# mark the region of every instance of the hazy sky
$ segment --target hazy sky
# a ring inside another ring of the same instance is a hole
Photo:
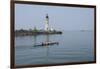
[[[50,27],[51,27],[58,30],[85,30],[83,29],[88,30],[93,30],[94,18],[94,8],[86,8],[70,7],[66,7],[52,6],[40,5],[36,5],[20,4],[16,4],[15,7],[15,29],[22,29],[20,28],[26,29],[30,29],[28,28],[34,29],[34,27],[37,27],[39,29],[44,29],[45,19],[46,14],[50,15],[49,16],[49,21]]]

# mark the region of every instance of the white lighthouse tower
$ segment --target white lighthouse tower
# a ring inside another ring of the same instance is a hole
[[[49,31],[49,17],[47,13],[45,23],[45,31]]]

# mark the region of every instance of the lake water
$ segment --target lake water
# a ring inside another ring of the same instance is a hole
[[[66,31],[68,32],[63,32],[63,34],[61,35],[55,34],[57,35],[47,35],[31,36],[25,36],[15,37],[15,64],[18,65],[24,65],[35,64],[33,65],[38,64],[51,64],[60,63],[77,62],[90,61],[94,61],[94,56],[93,52],[94,48],[93,43],[94,41],[93,36],[93,32],[89,31],[82,31],[84,32],[78,31]],[[34,44],[37,44],[43,42],[47,42],[45,41],[59,42],[59,44],[58,45],[54,44],[56,45],[42,46],[38,47],[34,47]]]

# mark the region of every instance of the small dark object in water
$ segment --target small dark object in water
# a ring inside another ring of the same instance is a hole
[[[41,44],[37,44],[33,46],[44,46],[57,44],[58,46],[59,42],[47,42],[43,43],[43,41]]]

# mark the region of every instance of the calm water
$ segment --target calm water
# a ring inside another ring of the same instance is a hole
[[[89,61],[93,61],[94,57],[93,54],[93,47],[94,49],[93,42],[93,32],[86,32],[88,31],[84,32],[74,31],[75,32],[72,31],[68,32],[63,32],[63,34],[61,35],[47,35],[31,36],[15,37],[15,61],[16,65],[32,64],[44,64],[57,63],[72,62],[76,62]],[[54,41],[59,42],[59,45],[54,44],[56,45],[54,45],[41,47],[34,47],[34,44],[44,42],[46,41],[52,41],[52,42]]]

